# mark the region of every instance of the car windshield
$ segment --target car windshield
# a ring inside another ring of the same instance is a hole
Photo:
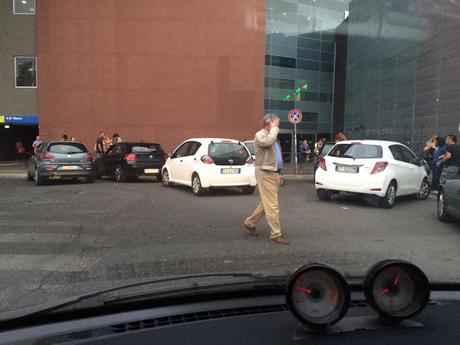
[[[231,159],[233,164],[240,164],[245,163],[249,155],[247,150],[241,143],[237,143],[229,142],[231,143],[223,142],[219,142],[217,143],[211,143],[209,146],[209,155],[213,160],[217,164],[228,164]]]
[[[460,282],[460,0],[212,0],[186,1],[118,0],[92,1],[0,0],[0,313],[56,301],[110,287],[193,274],[284,271],[293,272],[304,263],[321,262],[333,266],[345,276],[361,279],[373,264],[384,259],[404,259],[420,267],[432,282]],[[192,283],[165,281],[154,288],[164,291],[197,294]],[[223,277],[192,278],[196,283],[231,282],[247,279],[230,275]],[[135,290],[154,291],[150,285]],[[182,283],[184,290],[172,291]]]
[[[47,150],[51,153],[66,154],[70,154],[83,153],[87,152],[87,151],[86,147],[82,144],[76,143],[54,143],[56,144],[51,144],[49,145]]]
[[[335,145],[333,149],[329,152],[328,156],[335,157],[349,157],[357,159],[378,158],[382,158],[382,147],[378,145],[374,145],[362,144],[339,144]]]
[[[251,155],[255,155],[255,147],[254,142],[250,141],[251,142],[244,142],[245,145],[249,151]]]

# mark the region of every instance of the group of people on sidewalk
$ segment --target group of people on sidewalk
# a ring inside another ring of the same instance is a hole
[[[460,172],[460,147],[457,143],[457,137],[451,134],[446,136],[444,140],[443,136],[433,135],[426,143],[425,148],[424,146],[425,160],[429,163],[432,173],[432,190],[438,190],[441,179],[448,179],[458,175]]]
[[[298,159],[302,167],[304,162],[308,162],[312,161],[313,157],[317,157],[320,153],[322,148],[326,142],[326,138],[318,138],[312,147],[307,139],[305,139],[300,143],[298,151]],[[338,132],[334,138],[336,143],[338,142],[347,140],[346,135],[342,132]]]
[[[94,151],[95,151],[97,156],[100,156],[104,154],[110,147],[111,146],[116,144],[122,142],[122,139],[118,133],[114,133],[111,138],[104,132],[106,131],[100,131],[95,143],[94,147]]]

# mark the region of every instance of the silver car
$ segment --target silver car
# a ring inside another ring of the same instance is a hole
[[[437,211],[438,219],[442,221],[447,221],[453,218],[460,220],[460,173],[454,178],[442,181],[439,189],[437,201]]]
[[[45,142],[41,144],[37,152],[28,160],[27,167],[27,172],[28,180],[33,180],[37,186],[43,184],[48,180],[55,179],[71,179],[84,178],[89,183],[94,182],[93,159],[89,153],[84,144],[76,142],[62,141],[55,141],[53,142]]]

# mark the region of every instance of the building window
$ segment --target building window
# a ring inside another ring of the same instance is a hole
[[[35,15],[35,4],[36,6],[35,0],[13,0],[13,14],[26,15]]]
[[[37,70],[36,57],[15,57],[15,86],[18,88],[35,88],[37,85]]]

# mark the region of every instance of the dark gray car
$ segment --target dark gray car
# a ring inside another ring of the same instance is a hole
[[[55,179],[70,179],[85,178],[88,183],[94,182],[93,161],[92,157],[89,153],[84,144],[76,142],[62,141],[55,141],[53,142],[45,142],[41,144],[37,152],[28,160],[27,167],[27,175],[29,180],[34,180],[36,185],[42,185],[46,180]]]
[[[460,173],[455,178],[449,179],[441,182],[440,188],[438,193],[437,204],[437,210],[438,218],[442,221],[447,221],[453,218],[460,220]]]

